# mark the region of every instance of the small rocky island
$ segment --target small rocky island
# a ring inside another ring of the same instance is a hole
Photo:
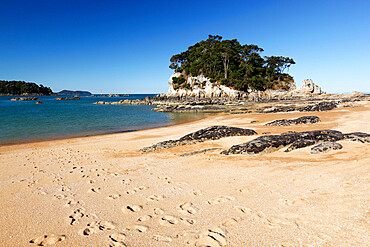
[[[262,113],[275,112],[302,111],[324,111],[331,110],[343,103],[360,99],[365,97],[362,93],[356,92],[349,94],[328,94],[324,91],[310,79],[303,80],[302,86],[297,88],[292,76],[286,72],[295,62],[292,58],[280,56],[261,57],[261,54],[264,50],[256,45],[240,44],[236,39],[223,41],[221,36],[214,36],[210,35],[207,40],[199,42],[192,46],[182,53],[172,56],[170,60],[170,68],[174,70],[168,81],[169,89],[167,93],[141,99],[132,100],[128,99],[112,102],[100,101],[93,103],[99,105],[155,105],[152,111],[165,112],[232,112],[237,113],[258,112]],[[257,108],[256,103],[265,103]]]

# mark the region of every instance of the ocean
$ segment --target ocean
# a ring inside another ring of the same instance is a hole
[[[12,96],[0,96],[0,144],[6,144],[63,138],[93,135],[124,132],[167,126],[175,124],[199,119],[209,114],[201,113],[165,113],[155,112],[150,110],[156,106],[146,105],[94,105],[93,102],[102,101],[112,102],[127,99],[141,99],[147,96],[153,97],[155,94],[134,94],[129,97],[83,97],[79,100],[55,100],[56,97],[64,97],[62,96],[36,96],[44,104],[38,104],[34,101],[11,101]]]

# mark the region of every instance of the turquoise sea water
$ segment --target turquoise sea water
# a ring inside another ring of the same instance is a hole
[[[94,102],[103,100],[111,102],[123,99],[138,99],[154,95],[142,94],[137,94],[130,97],[83,97],[79,100],[64,100],[58,101],[54,98],[62,96],[37,96],[44,104],[36,104],[35,101],[10,101],[13,96],[0,96],[0,144],[4,144],[71,137],[110,133],[130,131],[166,126],[177,123],[202,118],[205,114],[191,113],[162,113],[151,111],[154,106],[138,105],[93,105]]]

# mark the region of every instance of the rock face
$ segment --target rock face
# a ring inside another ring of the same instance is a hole
[[[283,147],[290,145],[285,151],[288,152],[296,149],[301,148],[315,144],[319,142],[326,141],[335,141],[342,140],[344,137],[342,133],[338,131],[332,130],[317,130],[315,131],[299,132],[297,133],[281,135],[271,135],[261,136],[249,142],[242,144],[233,146],[228,150],[223,151],[222,154],[239,154],[250,155],[267,153],[275,151]]]
[[[317,145],[311,148],[311,149],[310,153],[312,154],[325,153],[331,150],[335,150],[342,149],[342,145],[336,142],[332,142],[328,141],[330,142],[324,142]]]
[[[175,140],[164,141],[142,149],[139,151],[147,152],[174,147],[176,146],[188,144],[193,144],[199,142],[203,142],[209,140],[216,140],[224,137],[235,136],[248,136],[258,134],[254,130],[250,129],[246,129],[233,127],[223,126],[212,126],[207,128],[199,130],[195,132],[188,134],[184,136],[179,139]]]
[[[215,97],[239,97],[242,92],[230,88],[223,85],[219,85],[211,82],[209,78],[200,75],[196,77],[187,77],[186,82],[190,85],[190,89],[181,88],[179,89],[175,89],[172,80],[175,77],[180,77],[182,73],[176,72],[170,76],[168,82],[170,87],[166,95],[170,97],[176,96],[175,97],[179,96],[181,97],[186,96],[201,97],[206,97],[210,98]]]
[[[305,116],[294,119],[285,119],[277,120],[264,124],[267,126],[272,126],[270,125],[277,126],[284,126],[302,124],[313,124],[321,121],[319,117],[315,116]]]
[[[27,101],[38,100],[38,98],[34,97],[20,97],[18,98],[12,98],[11,101]]]
[[[311,94],[317,95],[326,94],[318,85],[314,84],[312,80],[310,79],[306,79],[305,81],[304,79],[301,87],[296,89],[295,91],[298,93]]]
[[[251,90],[247,92],[239,91],[223,85],[219,85],[218,83],[212,83],[210,79],[202,75],[195,77],[190,76],[186,78],[186,83],[190,85],[190,88],[181,88],[175,89],[175,86],[172,81],[174,77],[180,77],[182,74],[178,72],[174,72],[170,77],[168,81],[169,85],[169,89],[166,95],[168,97],[184,97],[191,96],[189,97],[207,98],[224,97],[237,98],[241,97],[250,100],[257,98],[267,99],[278,98],[297,97],[301,97],[313,95],[321,95],[325,93],[320,87],[314,84],[312,80],[304,80],[302,85],[303,86],[297,89],[294,80],[286,86],[285,89],[279,89],[267,90],[263,92],[255,91]]]

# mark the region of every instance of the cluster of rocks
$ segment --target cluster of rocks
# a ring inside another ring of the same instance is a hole
[[[127,94],[102,94],[98,95],[90,95],[90,97],[130,97],[133,95]]]
[[[29,101],[38,100],[38,98],[36,97],[19,97],[17,98],[12,98],[11,101]]]
[[[249,155],[269,153],[284,147],[289,146],[284,152],[289,152],[293,150],[306,147],[323,142],[334,142],[342,140],[347,140],[363,142],[370,142],[370,134],[359,132],[344,134],[342,132],[334,130],[316,130],[314,131],[301,132],[277,135],[271,135],[261,136],[249,142],[232,146],[230,149],[222,151],[221,154],[229,155],[230,154],[238,154]],[[320,144],[319,146],[313,147],[311,153],[318,153],[320,150],[339,149],[339,145],[333,144]]]
[[[282,119],[273,121],[265,124],[267,126],[285,126],[301,124],[313,124],[321,121],[319,117],[315,116],[304,116],[294,119]]]
[[[322,101],[324,102],[315,103],[304,106],[293,106],[295,105],[289,106],[274,106],[262,109],[257,109],[256,112],[261,113],[267,113],[282,112],[286,112],[297,111],[301,112],[322,111],[328,111],[333,109],[337,107],[337,105],[341,102],[333,101]]]
[[[145,152],[149,152],[157,150],[171,148],[177,146],[188,144],[192,144],[209,140],[215,140],[226,137],[233,136],[248,136],[258,134],[254,130],[250,129],[246,129],[233,127],[223,126],[212,126],[186,135],[176,140],[171,140],[160,142],[151,146],[140,149],[139,151]]]
[[[72,96],[74,97],[56,97],[55,100],[78,100],[81,98],[77,96]]]
[[[111,105],[152,105],[152,103],[150,97],[146,97],[143,99],[135,99],[133,100],[127,99],[114,102],[108,102],[102,101],[94,102],[93,104]]]

